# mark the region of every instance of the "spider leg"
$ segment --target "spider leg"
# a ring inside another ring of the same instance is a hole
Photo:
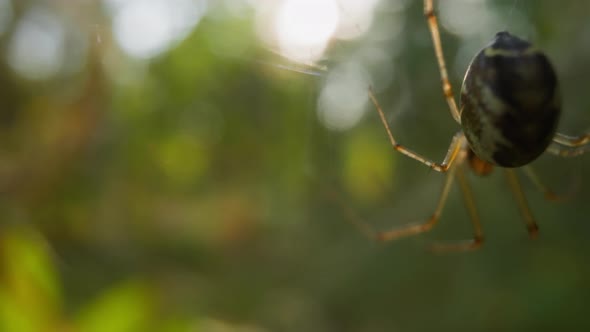
[[[389,242],[401,238],[429,231],[439,220],[454,179],[455,172],[453,167],[446,175],[442,190],[434,213],[425,221],[408,224],[391,230],[381,231],[377,230],[371,225],[364,220],[352,209],[343,201],[340,198],[335,192],[331,191],[326,192],[328,198],[338,204],[342,209],[345,215],[345,219],[358,229],[363,235],[372,240],[382,242]]]
[[[522,189],[520,182],[517,175],[513,169],[505,169],[505,173],[507,177],[508,182],[513,193],[526,224],[528,233],[531,238],[535,238],[538,233],[538,227],[535,221]]]
[[[537,174],[532,167],[527,165],[527,166],[523,167],[525,174],[529,179],[537,188],[540,191],[544,194],[545,199],[552,201],[563,201],[571,198],[577,190],[578,188],[579,181],[573,181],[573,187],[568,194],[557,194],[542,182]]]
[[[345,218],[344,219],[355,227],[365,236],[370,240],[374,240],[377,238],[375,229],[358,215],[355,210],[350,207],[342,198],[337,192],[330,188],[324,187],[329,189],[323,191],[325,197],[334,203],[341,208]]]
[[[385,128],[391,144],[395,150],[411,158],[416,160],[433,169],[439,172],[447,172],[459,153],[462,149],[465,143],[464,137],[462,133],[456,133],[452,140],[446,155],[442,163],[436,163],[401,145],[394,138],[384,113],[379,103],[374,94],[372,88],[369,88],[369,96],[376,108],[382,122]]]
[[[566,135],[559,133],[557,133],[553,139],[554,141],[555,142],[564,146],[571,147],[578,147],[586,145],[590,142],[590,134],[586,134],[579,136],[575,137]]]
[[[373,231],[373,239],[380,241],[390,241],[405,237],[422,233],[431,230],[438,221],[445,206],[448,195],[452,186],[458,165],[453,166],[446,175],[446,177],[435,210],[431,216],[425,221],[410,224],[386,231]],[[457,163],[461,163],[464,159],[464,153],[462,153],[460,159]]]
[[[579,136],[575,137],[557,133],[553,139],[553,144],[546,150],[549,152],[556,155],[564,157],[574,157],[585,153],[590,151],[590,134],[586,134]]]
[[[428,23],[432,38],[436,57],[437,60],[441,78],[443,92],[451,113],[456,122],[460,123],[460,115],[452,90],[452,86],[449,80],[441,42],[439,29],[438,20],[433,8],[433,0],[424,0],[424,14]]]
[[[461,167],[457,172],[457,177],[463,196],[465,205],[470,216],[470,219],[474,229],[474,234],[473,239],[454,243],[436,243],[430,248],[435,252],[439,253],[450,252],[457,252],[475,250],[480,248],[484,241],[482,228],[471,188],[465,175],[463,167]]]

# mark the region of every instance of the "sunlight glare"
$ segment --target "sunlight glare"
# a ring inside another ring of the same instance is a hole
[[[322,55],[339,24],[339,10],[336,0],[284,0],[279,7],[275,20],[275,28],[281,53],[288,58],[300,62],[312,62],[318,60]]]

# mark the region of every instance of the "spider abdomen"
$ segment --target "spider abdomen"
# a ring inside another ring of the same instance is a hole
[[[461,123],[470,147],[476,155],[484,161],[504,167],[517,167],[528,164],[545,151],[555,134],[560,112],[560,97],[556,75],[551,64],[545,55],[530,44],[506,32],[499,32],[491,43],[474,57],[465,76],[461,92]]]

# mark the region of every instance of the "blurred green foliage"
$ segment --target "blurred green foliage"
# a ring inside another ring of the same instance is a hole
[[[545,155],[533,165],[547,184],[561,193],[577,186],[575,198],[559,204],[547,204],[531,184],[524,186],[541,228],[539,240],[530,240],[500,171],[485,179],[471,178],[488,242],[477,253],[437,256],[423,250],[432,240],[469,238],[469,223],[458,194],[454,190],[439,226],[430,234],[376,246],[345,221],[349,209],[381,229],[428,216],[434,207],[442,176],[392,152],[380,121],[371,109],[358,125],[344,132],[331,131],[318,122],[316,99],[323,79],[274,67],[286,61],[261,45],[254,33],[254,14],[246,9],[239,15],[211,1],[209,11],[181,43],[151,60],[136,60],[124,54],[111,36],[109,13],[96,2],[70,2],[13,1],[14,16],[0,37],[0,54],[7,54],[17,23],[32,8],[54,12],[87,49],[82,66],[73,71],[63,70],[41,81],[23,77],[4,59],[0,63],[0,331],[207,331],[488,331],[589,330],[586,316],[590,295],[589,188],[588,157],[565,160]],[[401,142],[437,160],[442,157],[456,128],[443,100],[434,56],[420,1],[406,2],[401,13],[392,11],[398,2],[382,1],[369,34],[355,41],[335,43],[327,58],[335,64],[368,45],[392,55],[393,80],[380,88],[379,97]],[[503,18],[504,27],[531,38],[550,55],[559,73],[564,97],[564,116],[559,130],[576,135],[590,128],[590,99],[586,91],[590,72],[588,3],[546,1],[490,1],[487,8]],[[473,55],[483,44],[470,43],[442,28],[443,42],[456,92],[467,64],[459,54],[466,48]],[[393,20],[403,20],[401,34],[395,44],[384,36]],[[327,190],[339,193],[339,205],[326,197]],[[384,68],[369,68],[374,75]]]

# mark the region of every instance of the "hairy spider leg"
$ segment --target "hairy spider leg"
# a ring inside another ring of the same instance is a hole
[[[451,188],[453,183],[457,168],[464,162],[466,154],[466,140],[460,139],[464,144],[454,165],[445,175],[445,178],[435,210],[428,219],[421,221],[412,223],[389,230],[378,230],[364,220],[351,208],[341,200],[339,195],[332,191],[325,191],[327,198],[341,206],[345,215],[345,219],[359,229],[359,231],[369,239],[380,242],[389,242],[404,237],[426,232],[430,230],[436,225],[442,214],[444,208]]]
[[[369,88],[369,96],[375,107],[378,113],[382,123],[385,128],[391,144],[394,149],[395,150],[411,158],[420,162],[436,171],[444,173],[448,171],[466,142],[462,133],[456,133],[453,137],[446,155],[444,159],[441,163],[437,163],[403,146],[396,141],[393,135],[383,111],[378,101],[373,92],[372,88]]]
[[[446,203],[447,198],[455,178],[456,171],[464,161],[466,156],[466,143],[464,139],[458,139],[462,143],[459,155],[454,166],[449,168],[444,181],[436,207],[432,215],[425,221],[413,223],[390,230],[375,232],[375,239],[379,241],[391,241],[399,238],[426,232],[432,229],[437,223],[441,216]]]
[[[538,233],[538,226],[535,221],[525,196],[521,186],[520,182],[516,173],[513,169],[506,168],[505,172],[510,188],[513,193],[519,207],[519,209],[527,227],[527,230],[531,238],[535,238]]]
[[[564,146],[571,147],[579,147],[587,145],[590,141],[590,134],[586,134],[579,136],[575,137],[566,135],[559,133],[557,133],[553,139],[553,141]]]
[[[431,250],[437,253],[458,252],[469,251],[479,249],[482,245],[484,240],[482,228],[471,188],[465,175],[465,169],[462,164],[457,171],[457,177],[464,200],[464,202],[470,217],[474,232],[473,239],[451,243],[436,243],[432,245]]]
[[[424,14],[428,23],[429,29],[430,30],[434,46],[435,53],[441,77],[443,93],[448,104],[452,116],[457,123],[461,123],[459,111],[453,93],[453,89],[448,77],[448,73],[441,42],[438,21],[437,17],[434,11],[432,0],[424,0]]]
[[[543,183],[540,178],[535,171],[531,166],[528,165],[523,168],[524,173],[538,190],[543,193],[545,199],[552,201],[563,201],[571,199],[579,189],[579,173],[576,173],[577,176],[573,177],[577,180],[572,181],[572,188],[567,193],[563,194],[558,194]]]
[[[553,144],[546,150],[549,152],[556,155],[564,157],[574,157],[586,153],[590,150],[590,134],[586,134],[575,137],[557,133],[553,139]]]

